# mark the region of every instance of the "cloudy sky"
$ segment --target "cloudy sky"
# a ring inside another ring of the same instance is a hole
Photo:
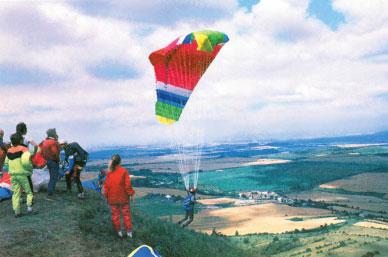
[[[147,59],[150,53],[165,46],[178,36],[202,29],[211,29],[225,32],[230,39],[200,81],[181,117],[179,130],[195,130],[200,128],[207,142],[249,139],[258,140],[327,136],[367,133],[388,129],[388,0],[332,0],[269,0],[253,1],[233,0],[183,1],[173,0],[87,1],[0,1],[0,127],[5,128],[7,138],[18,121],[26,121],[31,137],[41,141],[47,128],[55,127],[60,137],[71,141],[75,140],[87,146],[161,143],[169,139],[171,127],[158,124],[154,115],[154,106],[156,99],[153,68]]]

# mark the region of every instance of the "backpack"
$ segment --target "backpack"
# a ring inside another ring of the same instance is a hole
[[[82,162],[85,166],[88,160],[89,154],[89,153],[80,146],[77,142],[74,142],[70,144],[69,145],[67,149],[69,150],[65,150],[65,154],[68,156],[70,155],[74,155],[76,163],[77,162]]]
[[[42,152],[39,150],[32,159],[33,160],[31,160],[34,167],[35,168],[41,169],[45,167],[47,163],[47,162],[42,155]]]
[[[84,162],[86,163],[87,162],[89,157],[89,153],[88,152],[84,150]]]

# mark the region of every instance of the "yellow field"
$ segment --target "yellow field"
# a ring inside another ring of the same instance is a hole
[[[373,228],[384,229],[388,230],[388,223],[384,223],[384,222],[369,220],[371,221],[364,221],[355,223],[354,225],[357,226],[369,228]]]
[[[379,198],[372,196],[355,195],[347,194],[342,194],[334,192],[332,193],[312,190],[298,193],[295,193],[288,195],[290,198],[294,198],[307,200],[310,199],[314,201],[323,201],[327,203],[335,203],[347,205],[349,207],[353,207],[354,212],[358,209],[363,210],[367,210],[376,212],[383,211],[388,211],[388,200]]]
[[[250,162],[242,164],[242,166],[246,166],[263,165],[267,165],[280,164],[292,162],[290,160],[276,159],[259,159],[253,162]]]
[[[325,189],[334,189],[338,188],[338,186],[334,184],[330,183],[331,184],[323,184],[319,186],[320,188]]]
[[[293,198],[303,199],[306,200],[310,199],[314,201],[334,202],[348,201],[350,196],[349,195],[337,194],[326,192],[322,192],[311,190],[312,191],[307,191],[296,193],[289,194],[288,197]]]
[[[336,180],[329,183],[324,184],[320,185],[320,188],[333,189],[337,188],[342,189],[349,191],[356,192],[371,192],[384,193],[388,195],[388,173],[365,173],[357,175],[344,179]]]
[[[205,210],[197,215],[191,226],[194,230],[211,233],[214,227],[217,232],[227,235],[234,235],[237,230],[240,235],[255,233],[282,233],[282,232],[306,229],[306,230],[316,228],[326,224],[334,224],[344,222],[344,220],[337,220],[336,217],[317,217],[330,215],[330,211],[316,208],[298,208],[280,204],[269,203],[265,204],[236,207]],[[293,221],[289,219],[297,217],[304,219],[301,221]],[[174,217],[175,220],[181,217]]]
[[[210,199],[198,200],[198,202],[204,205],[213,205],[220,204],[235,203],[240,200],[237,199],[229,198],[224,197],[222,198],[214,198]]]

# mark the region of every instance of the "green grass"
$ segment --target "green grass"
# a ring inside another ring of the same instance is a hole
[[[75,195],[70,195],[60,192],[55,196],[55,201],[49,201],[45,199],[45,193],[37,193],[34,207],[40,212],[36,215],[23,217],[15,219],[12,212],[11,201],[4,201],[0,203],[0,250],[1,256],[17,257],[34,256],[126,256],[134,249],[143,244],[150,245],[156,249],[164,256],[188,257],[193,256],[254,256],[247,250],[241,250],[227,237],[211,236],[186,229],[182,229],[173,224],[150,216],[135,206],[132,211],[134,227],[134,239],[118,239],[111,224],[109,208],[99,194],[88,190],[86,200],[78,200]],[[59,185],[59,190],[64,190],[63,181]]]
[[[183,201],[175,201],[171,199],[166,199],[165,197],[156,195],[149,194],[148,196],[142,198],[135,201],[134,206],[137,210],[147,213],[147,215],[155,217],[174,215],[182,215],[184,212],[182,205],[183,205]]]

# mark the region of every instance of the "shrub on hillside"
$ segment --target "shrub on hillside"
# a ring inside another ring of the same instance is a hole
[[[268,255],[272,255],[291,250],[292,249],[301,246],[300,240],[297,238],[293,238],[281,239],[275,240],[275,238],[274,238],[271,243],[270,243],[264,248],[263,253],[263,254]]]

